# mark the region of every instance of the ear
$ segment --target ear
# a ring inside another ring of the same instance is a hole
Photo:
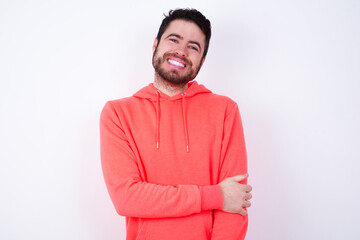
[[[158,41],[157,37],[156,37],[153,44],[153,49],[152,47],[153,52],[154,52],[157,46],[158,42]]]

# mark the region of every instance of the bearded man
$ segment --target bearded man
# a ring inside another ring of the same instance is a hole
[[[225,240],[245,239],[248,221],[246,208],[250,207],[251,186],[247,184],[247,164],[245,144],[241,119],[237,104],[228,97],[215,94],[194,80],[204,63],[208,49],[211,35],[210,21],[195,9],[178,9],[169,12],[162,22],[154,42],[152,63],[155,70],[154,81],[130,97],[108,101],[102,111],[100,120],[101,154],[102,167],[106,184],[111,198],[118,214],[126,217],[127,240]]]

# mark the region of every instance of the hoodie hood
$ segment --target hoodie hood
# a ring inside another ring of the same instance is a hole
[[[188,88],[183,92],[178,94],[171,97],[158,90],[155,86],[151,83],[147,86],[141,89],[132,96],[143,99],[148,99],[153,102],[154,102],[156,111],[156,127],[155,131],[156,137],[156,148],[159,149],[160,145],[160,138],[159,140],[160,132],[160,116],[161,106],[160,102],[165,100],[174,101],[181,99],[182,103],[182,110],[181,108],[183,118],[183,122],[186,150],[188,152],[190,151],[189,140],[188,126],[186,112],[186,98],[191,98],[198,94],[207,93],[211,93],[211,91],[207,89],[204,85],[200,85],[195,81],[188,83]]]
[[[195,81],[188,83],[188,89],[187,89],[183,92],[178,94],[171,97],[165,94],[160,91],[151,83],[145,87],[144,87],[134,94],[133,96],[139,98],[149,99],[153,101],[157,101],[157,93],[159,93],[161,100],[176,100],[181,99],[184,94],[187,98],[192,97],[198,94],[205,93],[211,93],[211,91],[207,89],[204,85],[200,84],[200,85]]]

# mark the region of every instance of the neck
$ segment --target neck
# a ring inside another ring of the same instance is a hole
[[[156,88],[167,95],[171,97],[183,92],[188,88],[188,84],[186,83],[181,83],[177,84],[171,83],[165,80],[159,76],[155,73],[154,82],[153,84],[155,88]]]

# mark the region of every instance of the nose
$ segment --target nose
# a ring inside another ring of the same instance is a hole
[[[181,45],[176,49],[175,53],[180,56],[182,57],[186,57],[187,55],[187,50],[186,46]]]

